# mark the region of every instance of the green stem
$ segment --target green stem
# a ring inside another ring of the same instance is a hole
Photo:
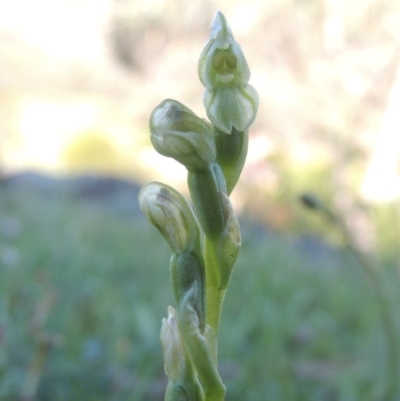
[[[214,331],[216,336],[218,336],[219,325],[222,308],[226,290],[220,288],[220,281],[219,264],[215,254],[215,249],[214,244],[210,240],[206,239],[204,253],[205,257],[206,281],[206,301],[207,303],[206,308],[207,314],[206,319],[206,323],[211,326]]]
[[[239,178],[246,160],[248,145],[248,130],[242,131],[238,131],[233,127],[231,134],[227,134],[214,127],[214,132],[217,149],[217,161],[223,171],[226,180],[228,196],[232,192]]]

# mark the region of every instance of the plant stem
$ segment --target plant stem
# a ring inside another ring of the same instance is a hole
[[[210,325],[214,331],[216,336],[218,336],[219,325],[223,302],[225,297],[226,289],[220,289],[219,268],[218,260],[215,254],[215,248],[213,243],[206,238],[204,251],[206,270],[206,298],[207,302],[206,309],[207,312],[206,323]]]

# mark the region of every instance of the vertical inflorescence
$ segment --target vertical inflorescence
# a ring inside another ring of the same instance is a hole
[[[240,176],[247,153],[248,129],[255,119],[258,106],[258,96],[256,90],[249,84],[250,72],[241,48],[235,40],[223,14],[218,12],[212,25],[209,39],[200,57],[198,66],[199,78],[205,88],[203,102],[210,122],[200,118],[180,102],[168,98],[153,110],[150,119],[151,140],[155,149],[162,155],[174,158],[188,169],[188,186],[193,206],[176,190],[162,183],[152,182],[143,187],[139,196],[141,208],[152,224],[156,226],[171,248],[170,273],[176,307],[168,307],[168,318],[163,319],[161,333],[165,370],[169,380],[165,398],[168,401],[224,401],[226,391],[217,369],[217,336],[222,305],[233,267],[241,245],[240,226],[233,212],[229,197]]]

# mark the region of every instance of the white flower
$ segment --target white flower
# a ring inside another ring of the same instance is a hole
[[[250,78],[250,71],[242,50],[240,46],[234,39],[231,31],[223,14],[218,12],[212,25],[209,40],[202,52],[198,66],[199,77],[206,89],[203,100],[208,117],[214,126],[225,133],[230,134],[233,128],[239,131],[245,131],[253,122],[256,116],[259,100],[257,92],[248,82]]]

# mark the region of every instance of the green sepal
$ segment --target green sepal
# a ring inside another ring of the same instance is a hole
[[[226,182],[228,195],[232,192],[240,176],[246,159],[248,147],[248,130],[243,131],[239,131],[234,128],[232,130],[231,135],[228,135],[214,126],[214,134],[217,150],[217,163],[221,166]]]
[[[198,171],[188,171],[188,185],[190,193],[197,215],[201,227],[207,237],[211,239],[215,238],[224,230],[226,222],[226,215],[225,206],[222,200],[222,194],[226,194],[226,183],[221,168],[217,163],[213,163],[206,169]]]

